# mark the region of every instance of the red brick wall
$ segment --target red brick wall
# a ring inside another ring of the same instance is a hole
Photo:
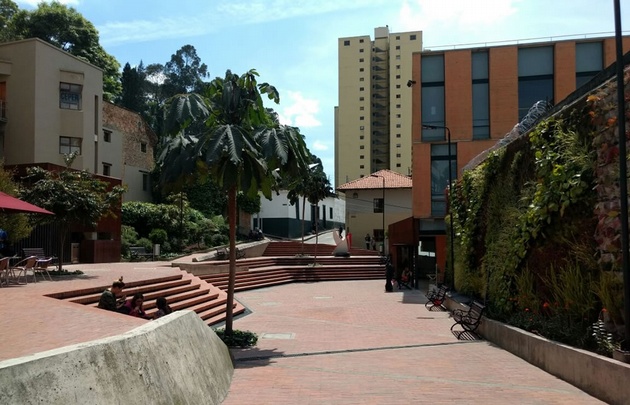
[[[496,139],[500,139],[511,130],[518,120],[518,51],[516,46],[510,46],[489,49],[489,78],[490,128],[491,138]]]
[[[470,50],[464,50],[460,51],[452,51],[444,54],[445,77],[445,112],[447,125],[451,131],[451,137],[452,141],[460,139],[472,139],[472,89],[471,54]]]

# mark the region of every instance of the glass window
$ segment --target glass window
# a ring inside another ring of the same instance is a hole
[[[416,40],[416,36],[417,35],[414,34],[410,35],[410,40]]]
[[[603,51],[601,42],[588,42],[584,43],[576,43],[576,88],[578,88],[585,84],[604,68],[603,63]]]
[[[140,146],[141,152],[146,153],[147,151],[147,144],[145,143],[141,143]]]
[[[104,142],[111,142],[111,133],[113,132],[106,130],[104,130],[104,134],[103,139],[104,137]]]
[[[59,154],[68,154],[72,153],[77,152],[81,155],[81,138],[67,137],[59,137]]]
[[[111,164],[107,163],[103,163],[103,168],[102,172],[104,176],[111,176]]]
[[[530,108],[537,102],[542,100],[552,103],[554,102],[553,81],[553,47],[549,46],[545,47],[520,48],[518,51],[518,69],[519,75],[518,92],[519,120],[525,117]]]
[[[430,56],[422,56],[421,63],[421,72],[422,76],[421,81],[423,83],[427,83],[444,82],[444,62],[443,55],[432,55]]]
[[[147,173],[142,173],[142,190],[144,191],[148,191],[149,189],[150,184],[149,179],[149,174]]]
[[[384,202],[383,198],[374,198],[373,201],[373,212],[376,213],[381,213],[383,212]]]
[[[473,124],[473,139],[489,139],[490,135],[489,120],[489,83],[472,83],[472,96],[473,104],[472,102]]]
[[[457,175],[457,144],[451,144],[450,158],[448,144],[433,144],[431,147],[431,206],[432,216],[444,216],[446,213],[446,189],[449,183],[449,158],[451,165],[451,179],[455,179]]]
[[[66,109],[81,110],[81,99],[82,85],[60,82],[60,89],[59,108]]]
[[[422,96],[421,116],[422,120],[422,124],[427,125],[444,126],[445,122],[445,115],[444,86],[437,86],[427,87],[423,86],[421,90]],[[422,129],[422,141],[441,141],[445,140],[445,131],[442,129]]]
[[[344,40],[344,46],[349,46],[350,44],[350,40]]]

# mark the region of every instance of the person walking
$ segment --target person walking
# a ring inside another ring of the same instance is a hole
[[[365,235],[365,241],[366,249],[368,249],[369,251],[371,242],[372,239],[369,233]]]

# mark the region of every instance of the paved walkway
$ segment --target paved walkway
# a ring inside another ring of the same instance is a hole
[[[419,290],[389,293],[383,293],[383,281],[344,281],[285,285],[236,294],[237,298],[253,312],[235,320],[234,329],[251,330],[260,336],[255,348],[233,350],[236,369],[225,405],[256,404],[431,404],[506,404],[595,404],[602,403],[571,385],[484,341],[458,341],[449,329],[453,322],[447,312],[427,311],[424,306],[424,294]]]

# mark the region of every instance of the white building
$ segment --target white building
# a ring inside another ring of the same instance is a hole
[[[302,234],[302,198],[296,205],[291,205],[287,197],[288,191],[284,190],[278,195],[274,194],[271,201],[261,196],[261,208],[259,213],[252,216],[252,228],[260,228],[266,235],[289,238],[299,238]],[[315,220],[319,220],[318,230],[337,229],[341,226],[345,227],[345,197],[337,198],[329,197],[319,202],[318,206],[312,205],[307,201],[304,206],[304,234],[311,234],[315,229]]]

